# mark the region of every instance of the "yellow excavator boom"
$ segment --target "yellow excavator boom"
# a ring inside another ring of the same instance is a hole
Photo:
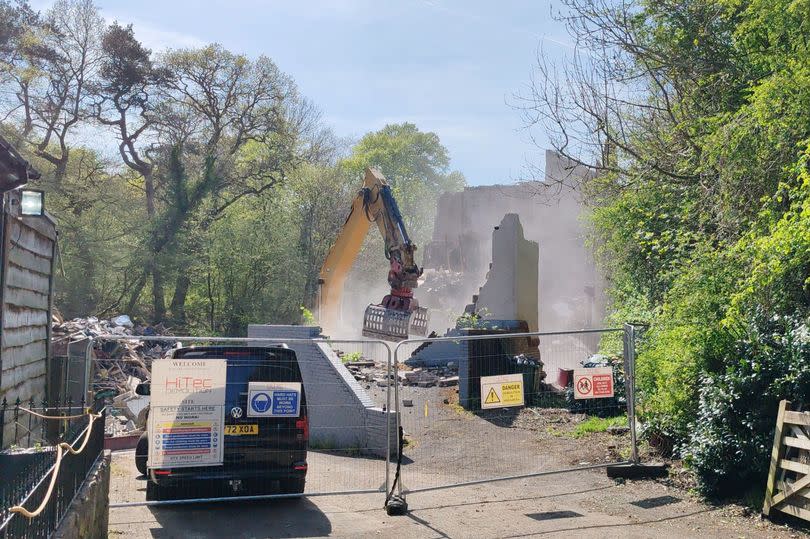
[[[339,325],[341,303],[345,282],[373,221],[385,240],[385,254],[390,263],[388,278],[392,293],[384,297],[382,304],[368,305],[364,321],[363,334],[389,340],[401,340],[407,337],[408,330],[423,335],[427,328],[427,314],[425,309],[419,308],[411,293],[422,271],[414,262],[415,245],[410,241],[396,203],[383,175],[376,169],[366,168],[363,186],[353,201],[351,210],[335,242],[331,248],[322,266],[319,277],[318,315],[321,326],[328,335],[334,335]]]

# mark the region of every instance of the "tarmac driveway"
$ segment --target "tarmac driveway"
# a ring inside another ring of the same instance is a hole
[[[744,515],[738,507],[714,508],[692,499],[684,492],[653,481],[617,483],[607,478],[603,471],[582,471],[411,494],[408,498],[409,516],[389,517],[383,512],[383,494],[315,496],[294,500],[248,501],[176,506],[110,508],[110,537],[162,538],[287,537],[579,537],[676,537],[681,538],[800,537],[798,532]],[[132,450],[113,453],[111,503],[144,500],[144,481],[138,478],[132,462]],[[372,485],[380,476],[362,471],[362,463],[375,462],[310,452],[310,464],[329,466],[332,488],[339,488],[342,480],[351,488],[365,481]]]

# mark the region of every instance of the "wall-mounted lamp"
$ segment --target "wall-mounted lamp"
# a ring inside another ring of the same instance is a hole
[[[20,214],[24,216],[43,216],[45,212],[44,202],[45,194],[43,190],[25,189],[21,190]]]

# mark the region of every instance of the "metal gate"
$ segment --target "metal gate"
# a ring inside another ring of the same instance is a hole
[[[404,439],[398,486],[399,495],[459,486],[605,467],[637,460],[634,413],[634,378],[633,327],[622,329],[602,329],[575,331],[491,335],[492,331],[471,329],[458,336],[432,339],[412,339],[398,343],[394,349],[394,368],[399,384],[395,393]],[[572,377],[572,369],[598,366],[611,368],[615,386],[614,398],[575,399]],[[519,372],[524,390],[523,406],[482,409],[482,404],[499,397],[481,393],[482,378]],[[615,434],[603,432],[608,425]]]
[[[136,421],[142,429],[149,425],[145,418],[154,411],[145,408],[150,398],[137,395],[131,387],[122,389],[119,382],[111,382],[108,373],[130,360],[138,365],[132,372],[145,371],[150,377],[153,361],[175,354],[175,349],[182,347],[228,346],[232,349],[225,354],[229,365],[238,359],[241,348],[282,346],[291,349],[296,353],[304,388],[308,436],[306,463],[289,463],[306,467],[304,496],[380,493],[381,498],[388,488],[389,460],[395,460],[397,446],[393,373],[391,348],[384,341],[362,340],[137,336],[102,335],[94,338],[95,381],[92,389],[97,394],[115,388],[118,394],[111,409],[112,422]],[[285,480],[257,473],[255,479],[196,481],[176,485],[157,499],[146,495],[151,483],[160,485],[162,470],[150,469],[144,477],[135,472],[137,449],[114,454],[121,462],[126,484],[111,491],[111,508],[145,505],[162,505],[235,500],[285,498],[301,496],[299,492],[285,492]],[[225,445],[225,469],[257,470],[267,465],[260,462],[267,455],[289,452],[271,442],[260,449],[254,448],[242,455],[236,443]],[[225,405],[225,424],[234,423],[230,418],[239,416],[241,423],[257,423],[258,431],[265,427],[257,421],[244,421],[249,403],[243,394],[238,406],[228,400]],[[248,446],[254,433],[233,433]],[[232,380],[229,370],[225,392],[234,384],[244,384],[244,380]],[[289,427],[275,425],[266,428],[293,428],[291,423]],[[238,391],[245,394],[248,388],[239,386]],[[223,439],[233,440],[225,430]],[[295,435],[304,436],[302,426]],[[240,458],[245,459],[241,465],[235,462]]]
[[[235,347],[284,345],[295,351],[302,371],[310,423],[305,496],[378,493],[387,500],[394,491],[402,496],[423,491],[596,468],[637,461],[634,406],[634,327],[602,329],[565,332],[501,333],[472,329],[453,337],[405,340],[395,345],[375,340],[284,339],[104,335],[94,338],[95,394],[111,389],[98,370],[112,369],[136,347],[147,347],[155,357],[170,355],[180,346],[226,345]],[[197,488],[177,489],[173,499],[146,501],[146,485],[151,477],[138,477],[133,471],[129,485],[112,491],[111,507],[172,504],[296,496],[274,491],[270,483],[238,492],[206,491]],[[481,395],[481,377],[520,373],[524,389],[524,405],[481,410],[487,395]],[[576,367],[609,366],[613,371],[614,398],[575,400],[571,374]],[[135,450],[123,455],[125,466],[135,467]],[[124,421],[126,402],[118,398],[118,415]],[[615,435],[604,432],[606,424],[619,432]]]

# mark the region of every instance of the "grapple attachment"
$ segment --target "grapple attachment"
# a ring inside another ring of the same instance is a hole
[[[390,309],[380,305],[369,304],[365,311],[362,335],[367,337],[396,342],[404,340],[408,338],[409,333],[421,336],[427,335],[428,321],[428,313],[426,308],[418,307],[412,312]]]

